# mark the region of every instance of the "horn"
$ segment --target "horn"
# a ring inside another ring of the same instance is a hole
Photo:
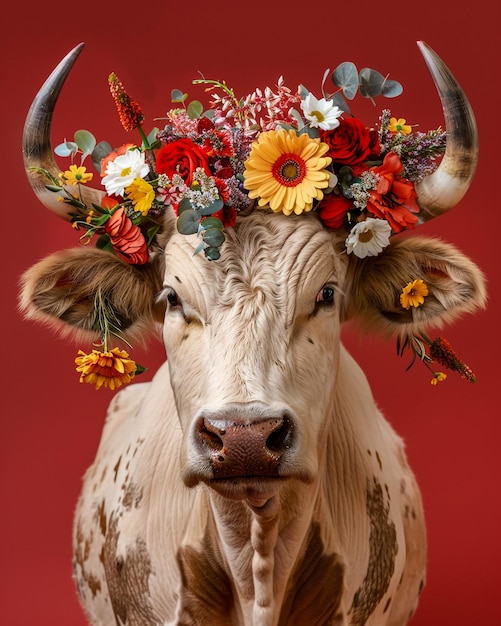
[[[50,191],[46,187],[48,180],[44,175],[35,169],[39,168],[47,170],[52,176],[57,177],[61,169],[57,164],[53,154],[51,143],[51,125],[53,112],[62,87],[73,65],[85,45],[81,43],[71,50],[55,69],[39,90],[29,110],[25,123],[23,135],[23,153],[24,163],[29,181],[35,194],[44,205],[59,216],[66,220],[70,219],[70,206],[58,198],[64,197],[63,193]],[[100,205],[101,200],[106,194],[102,191],[81,184],[79,191],[75,186],[66,185],[66,189],[71,193],[79,194],[82,201],[86,206],[90,207],[94,204]]]
[[[469,102],[460,86],[446,65],[430,47],[421,40],[417,43],[431,74],[440,98],[444,114],[447,137],[445,153],[437,169],[431,174],[415,185],[417,196],[417,202],[420,208],[420,221],[425,222],[444,213],[456,205],[463,197],[471,184],[476,168],[478,157],[478,134],[475,118]]]

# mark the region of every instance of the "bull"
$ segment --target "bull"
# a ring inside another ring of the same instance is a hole
[[[240,218],[227,230],[221,258],[213,263],[196,253],[197,238],[177,231],[173,212],[167,212],[148,264],[132,265],[106,251],[85,246],[53,254],[31,267],[23,277],[21,307],[26,316],[73,336],[94,336],[96,293],[105,297],[127,337],[137,338],[153,332],[163,339],[168,358],[150,381],[125,387],[111,401],[96,459],[85,475],[74,523],[74,570],[81,601],[90,623],[103,626],[209,625],[282,626],[286,625],[403,626],[413,616],[426,576],[426,534],[421,497],[401,440],[377,408],[365,375],[340,342],[341,326],[355,319],[366,329],[402,338],[451,321],[484,305],[486,294],[483,275],[477,266],[449,243],[423,236],[397,238],[377,257],[363,258],[346,254],[342,233],[325,228],[314,211],[300,215],[275,214],[265,208]],[[460,202],[472,179],[477,162],[477,136],[474,116],[463,92],[448,68],[427,45],[419,44],[443,104],[447,133],[447,147],[438,169],[416,185],[421,223],[442,214]],[[80,51],[79,47],[66,56],[39,91],[26,120],[23,149],[29,180],[39,200],[67,219],[65,204],[57,202],[38,171],[59,172],[50,142],[52,112],[65,79]],[[405,310],[397,300],[402,285],[422,276],[430,289],[425,306]],[[100,202],[99,191],[85,189],[84,203]]]

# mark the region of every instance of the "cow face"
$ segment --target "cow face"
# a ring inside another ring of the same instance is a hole
[[[347,258],[336,251],[335,240],[314,216],[293,217],[275,216],[258,210],[254,215],[238,221],[237,226],[229,232],[222,260],[210,264],[202,255],[192,256],[198,241],[188,242],[184,236],[174,235],[165,251],[166,268],[162,298],[167,302],[164,333],[172,384],[183,429],[187,438],[184,479],[189,486],[216,478],[223,485],[236,485],[236,479],[258,476],[262,478],[293,477],[308,481],[316,473],[327,405],[336,379],[340,326],[340,309]]]

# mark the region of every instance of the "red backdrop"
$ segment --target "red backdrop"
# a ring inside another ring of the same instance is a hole
[[[87,45],[66,85],[54,118],[54,144],[83,127],[116,146],[126,140],[107,89],[107,75],[114,70],[136,100],[142,104],[149,126],[169,108],[171,88],[185,89],[194,97],[203,94],[190,84],[200,70],[207,78],[223,78],[242,96],[259,86],[273,85],[281,74],[293,89],[299,82],[318,92],[324,69],[347,59],[386,72],[404,84],[404,94],[390,105],[393,113],[427,130],[442,123],[440,103],[415,41],[421,39],[431,44],[453,70],[471,100],[479,125],[481,150],[477,176],[467,196],[455,210],[420,230],[453,242],[478,263],[489,279],[490,302],[486,311],[464,318],[444,332],[479,378],[474,386],[452,375],[436,388],[429,384],[429,373],[420,365],[405,373],[407,362],[396,357],[394,344],[362,335],[350,328],[345,340],[366,371],[379,405],[407,442],[408,454],[423,491],[429,535],[429,578],[413,625],[495,626],[501,623],[499,604],[500,527],[499,380],[499,250],[497,193],[498,131],[498,26],[484,0],[477,0],[472,12],[458,11],[456,1],[420,2],[408,13],[396,4],[300,4],[254,1],[239,12],[196,0],[159,9],[135,4],[135,8],[92,0],[84,5],[60,5],[56,12],[30,0],[4,8],[1,43],[2,85],[1,111],[3,146],[1,153],[4,197],[1,208],[5,274],[2,317],[4,351],[1,444],[2,546],[0,595],[2,622],[11,626],[83,626],[85,622],[75,594],[71,570],[71,529],[73,512],[83,473],[93,459],[111,393],[79,384],[73,365],[76,346],[21,318],[16,309],[18,279],[23,270],[48,253],[77,244],[75,231],[39,206],[26,181],[21,155],[21,134],[24,117],[39,86],[61,57],[81,40]],[[135,355],[153,371],[163,359],[162,346],[153,345]],[[352,110],[368,123],[376,122],[381,105],[354,104]]]

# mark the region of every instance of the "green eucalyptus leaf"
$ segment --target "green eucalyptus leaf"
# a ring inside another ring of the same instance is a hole
[[[224,202],[220,199],[216,199],[210,206],[199,209],[200,214],[204,216],[209,215],[211,215],[217,212],[224,206]]]
[[[363,68],[360,72],[359,76],[360,80],[360,92],[363,97],[371,99],[381,95],[384,82],[385,82],[385,77],[377,71],[370,68]]]
[[[191,102],[190,102],[187,109],[187,113],[190,119],[197,119],[201,117],[203,113],[203,106],[200,101],[195,100]]]
[[[344,97],[350,100],[354,99],[358,89],[359,82],[357,69],[354,63],[350,62],[344,62],[339,64],[332,74],[332,81],[334,85],[342,89]]]
[[[92,154],[93,151],[96,146],[96,140],[93,134],[86,130],[81,129],[81,130],[76,131],[74,136],[75,142],[78,146],[82,153],[82,163],[86,157]]]
[[[350,113],[350,109],[346,101],[341,92],[338,92],[332,96],[331,100],[333,104],[339,107],[339,109],[347,113]]]
[[[298,86],[298,94],[301,98],[302,99],[306,98],[306,96],[311,92],[302,84]]]
[[[185,211],[190,210],[194,210],[192,205],[188,198],[184,197],[181,201],[178,206],[178,215],[180,215]]]
[[[314,139],[319,137],[320,135],[318,128],[313,128],[304,126],[301,130],[300,128],[297,133],[299,135],[303,134],[307,134],[309,137]]]
[[[214,247],[209,247],[205,248],[204,253],[206,257],[209,261],[214,261],[219,259],[221,255],[219,249]]]
[[[220,219],[212,217],[206,217],[200,224],[200,229],[201,231],[206,230],[210,228],[218,228],[222,230],[224,227],[222,222]]]
[[[398,96],[402,94],[403,90],[403,86],[397,81],[393,80],[385,80],[385,81],[382,87],[382,95],[388,98],[393,98]]]
[[[57,156],[64,157],[68,157],[73,154],[76,154],[78,150],[78,146],[75,142],[65,141],[54,148],[54,151]]]
[[[297,122],[297,127],[298,129],[302,129],[305,125],[304,119],[303,118],[297,109],[291,108],[289,112],[289,113]],[[286,125],[281,125],[284,126]]]
[[[183,211],[179,216],[177,220],[177,228],[180,233],[186,235],[194,234],[198,232],[198,228],[201,217],[199,211],[191,209]]]
[[[224,242],[225,238],[224,234],[221,229],[215,228],[211,228],[204,231],[203,236],[203,240],[209,247],[213,247],[217,248]]]
[[[181,103],[185,101],[188,96],[188,94],[181,91],[177,89],[172,89],[171,94],[171,101]]]
[[[100,172],[101,170],[101,161],[106,157],[112,152],[112,148],[110,144],[105,141],[100,141],[93,150],[91,156],[93,164],[97,171]]]

